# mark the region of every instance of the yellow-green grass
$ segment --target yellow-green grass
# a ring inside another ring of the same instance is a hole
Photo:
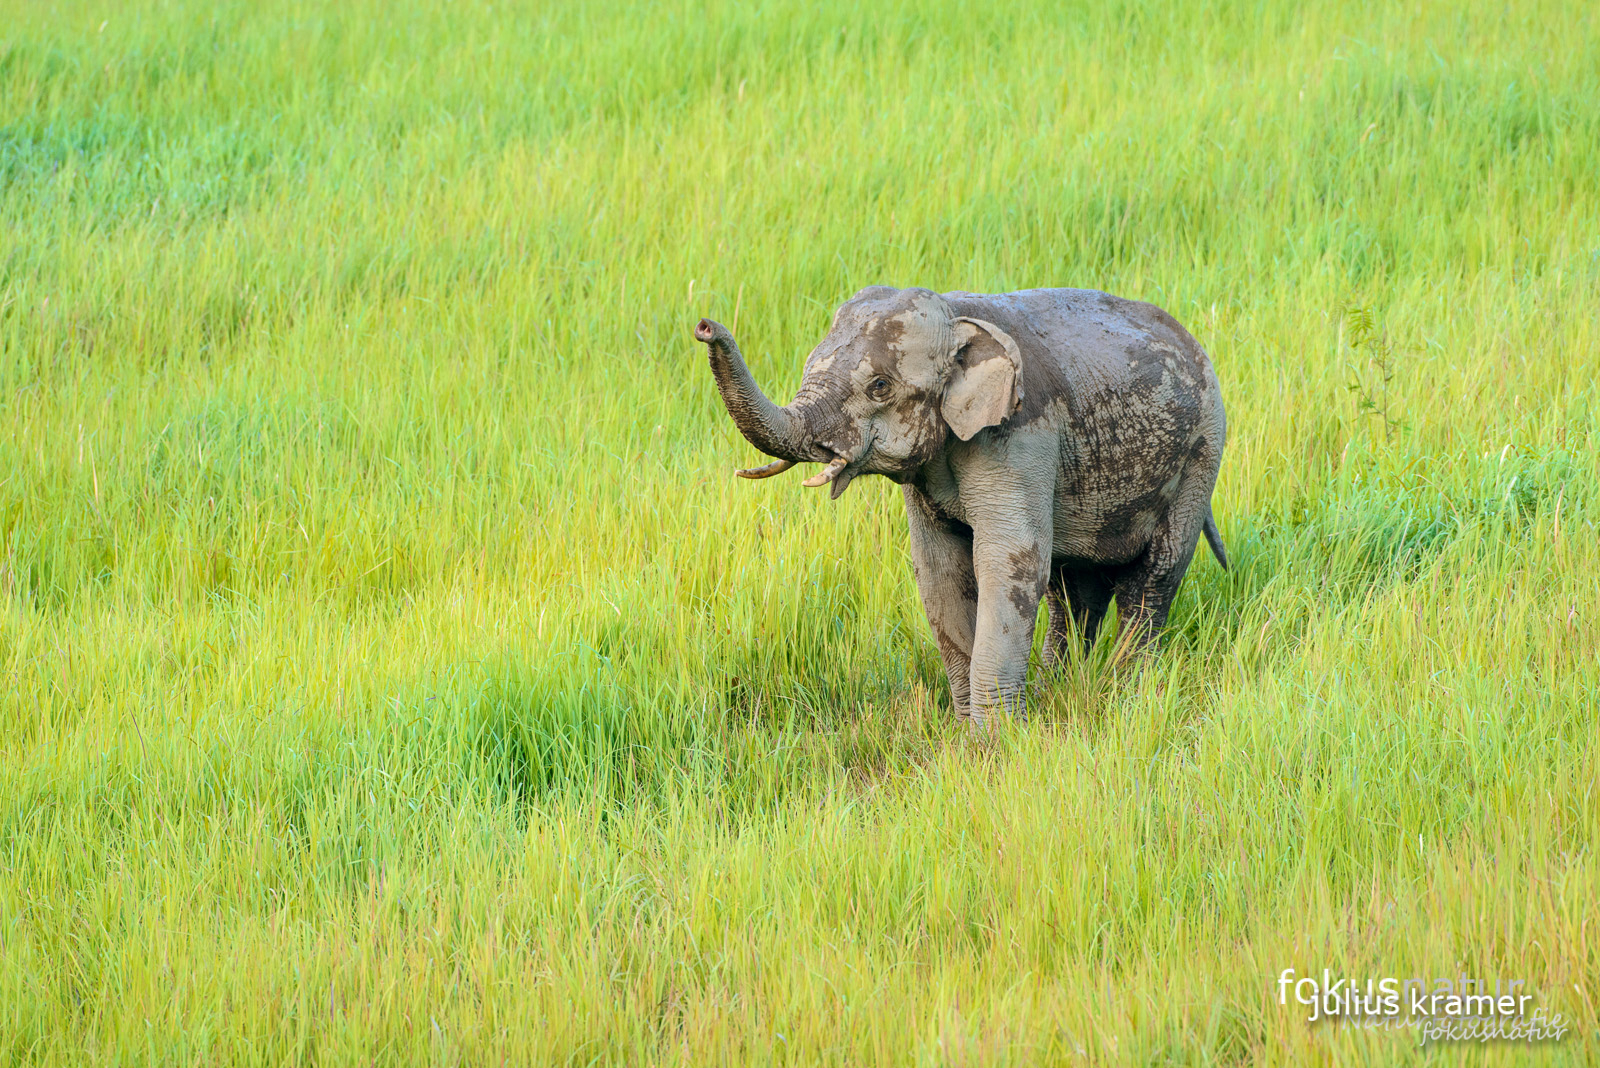
[[[0,1062],[34,1064],[506,1064],[1586,1063],[1600,1043],[1600,667],[1600,32],[1589,4],[774,4],[770,5],[3,3],[0,25]],[[898,489],[869,478],[833,504],[788,478],[735,483],[730,468],[758,459],[723,416],[689,327],[703,314],[733,325],[760,379],[783,400],[838,301],[874,282],[983,290],[1082,285],[1158,302],[1212,353],[1229,407],[1230,439],[1215,504],[1234,570],[1198,554],[1159,656],[1116,666],[1114,636],[1035,690],[1033,722],[974,741],[959,733],[911,579]],[[1560,1043],[1419,1047],[1418,1034],[1340,1031],[1277,1001],[1281,971],[1522,980],[1569,1028]]]

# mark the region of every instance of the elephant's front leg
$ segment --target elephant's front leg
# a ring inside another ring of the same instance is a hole
[[[1025,684],[1038,607],[1047,585],[1051,547],[1048,533],[1019,528],[1020,524],[1006,523],[998,530],[976,529],[974,537],[974,562],[978,585],[978,601],[970,680],[973,719],[980,722],[996,712],[1008,712],[1020,720],[1026,717]]]
[[[970,670],[978,597],[970,536],[933,517],[918,491],[908,485],[905,490],[912,557],[918,589],[945,667],[957,716],[964,719],[970,715]]]

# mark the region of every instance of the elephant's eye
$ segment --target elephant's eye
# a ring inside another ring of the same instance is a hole
[[[869,386],[867,391],[868,396],[875,400],[884,400],[889,396],[891,389],[889,381],[881,377],[874,380]]]

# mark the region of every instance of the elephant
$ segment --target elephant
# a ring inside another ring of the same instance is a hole
[[[998,295],[872,285],[838,307],[828,333],[809,355],[797,394],[788,406],[777,406],[757,387],[730,332],[720,323],[701,318],[693,333],[705,346],[719,396],[743,437],[773,462],[737,474],[762,479],[809,461],[826,465],[803,485],[829,485],[836,500],[859,474],[881,474],[903,487],[915,580],[947,674],[956,715],[976,726],[999,716],[1027,717],[1026,678],[1039,602],[1049,603],[1045,666],[1059,665],[1069,653],[1074,631],[1087,652],[1113,600],[1134,648],[1143,648],[1161,631],[1202,532],[1221,567],[1229,563],[1210,505],[1225,442],[1225,419],[1219,384],[1209,359],[1194,338],[1167,313],[1151,304],[1082,289],[1034,289]]]

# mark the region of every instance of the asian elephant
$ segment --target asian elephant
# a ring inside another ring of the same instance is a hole
[[[1114,596],[1124,625],[1142,645],[1162,627],[1202,531],[1219,563],[1228,566],[1210,504],[1226,436],[1220,387],[1208,357],[1184,327],[1153,305],[1089,290],[1041,289],[993,295],[873,286],[860,291],[836,310],[830,331],[808,356],[798,393],[787,407],[774,405],[755,384],[728,329],[704,318],[696,326],[724,404],[744,438],[775,462],[738,474],[761,479],[808,461],[826,465],[804,485],[830,485],[836,499],[858,474],[882,474],[904,487],[916,581],[947,673],[957,714],[979,723],[1000,710],[1024,716],[1026,672],[1039,601],[1048,598],[1047,664],[1062,659],[1073,631],[1089,647]]]

